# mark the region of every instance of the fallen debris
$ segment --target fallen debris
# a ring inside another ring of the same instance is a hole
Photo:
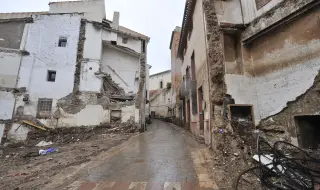
[[[39,147],[52,145],[53,143],[50,141],[51,142],[41,141],[35,146]]]
[[[39,155],[44,155],[52,153],[57,151],[57,149],[55,148],[50,148],[45,150],[41,149],[39,151]]]
[[[51,131],[33,130],[29,132],[27,140],[23,142],[7,144],[6,146],[1,148],[3,153],[0,157],[0,189],[42,189],[45,184],[50,182],[53,176],[59,173],[67,172],[71,166],[77,166],[89,161],[93,157],[121,143],[133,135],[128,133],[123,133],[120,131],[129,131],[133,128],[129,122],[125,127],[122,123],[119,126],[107,124],[96,127],[85,127],[63,128],[58,128]],[[45,149],[40,151],[41,155],[45,152],[49,156],[39,156],[39,148],[35,146],[42,141],[47,143],[51,142],[55,144],[54,149]],[[117,132],[111,132],[110,129],[114,128],[117,127]],[[122,125],[124,129],[120,129]]]

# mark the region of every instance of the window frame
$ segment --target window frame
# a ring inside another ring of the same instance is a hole
[[[54,70],[47,70],[47,82],[55,82],[56,80],[57,72]],[[54,78],[53,79],[51,78],[54,73]]]
[[[67,37],[59,37],[58,46],[59,47],[67,47],[68,40]]]

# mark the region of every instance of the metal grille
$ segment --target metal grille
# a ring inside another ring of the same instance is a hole
[[[52,108],[52,99],[48,99],[40,98],[38,101],[38,112],[51,112]]]

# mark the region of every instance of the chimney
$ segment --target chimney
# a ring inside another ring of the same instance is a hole
[[[117,30],[119,27],[119,25],[120,13],[115,11],[113,17],[113,25]]]

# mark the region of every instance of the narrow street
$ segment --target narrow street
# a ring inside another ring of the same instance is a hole
[[[152,124],[148,126],[148,132],[139,135],[132,138],[123,144],[110,151],[109,155],[94,162],[93,167],[90,164],[80,176],[72,183],[65,186],[64,189],[73,190],[100,190],[105,189],[124,190],[129,189],[142,190],[146,189],[153,190],[175,190],[212,189],[215,185],[211,179],[210,174],[210,169],[204,166],[208,164],[210,155],[206,147],[198,144],[189,133],[178,127],[162,121],[154,120]]]

